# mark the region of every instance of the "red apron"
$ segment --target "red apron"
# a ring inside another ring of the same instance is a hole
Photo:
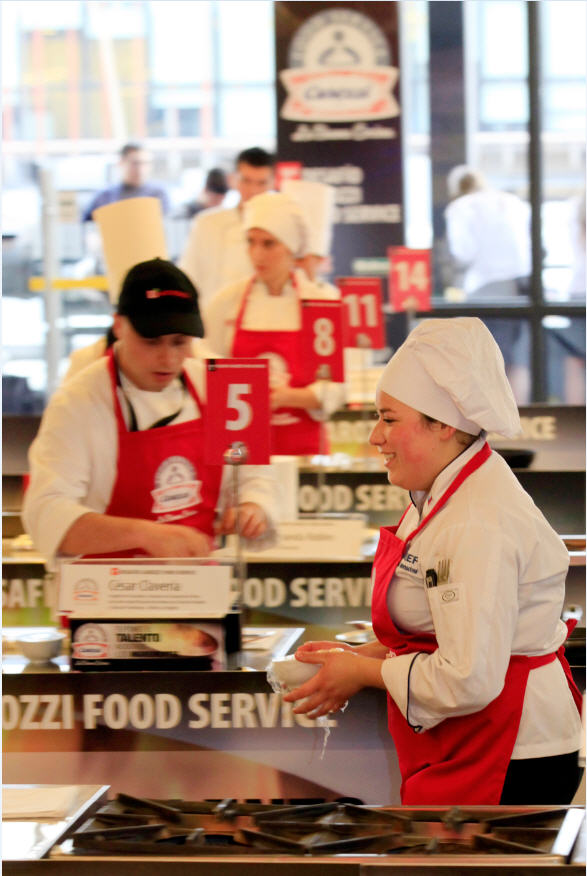
[[[205,410],[192,383],[184,372],[186,387],[200,409],[201,419],[140,431],[128,431],[118,396],[116,365],[112,350],[107,352],[118,436],[118,454],[116,479],[108,506],[104,514],[191,526],[213,537],[215,513],[223,467],[204,465],[204,422]],[[109,552],[101,556],[145,556],[139,548],[118,553]]]
[[[283,361],[283,366],[289,377],[289,385],[296,388],[306,386],[305,376],[303,371],[301,349],[301,330],[273,330],[265,331],[244,329],[242,325],[248,298],[256,278],[252,277],[248,284],[242,299],[237,317],[231,355],[236,358],[270,358],[278,355]],[[276,409],[271,415],[271,453],[277,455],[310,455],[327,452],[324,427],[310,416],[306,410],[292,407]],[[293,275],[291,281],[299,298],[298,286]]]
[[[575,701],[580,710],[581,695],[574,682],[562,647],[555,653],[534,657],[519,655],[511,656],[502,691],[495,699],[479,712],[447,719],[424,733],[419,733],[411,726],[388,693],[388,723],[397,751],[402,778],[401,799],[403,805],[462,804],[499,804],[506,774],[518,733],[529,672],[558,658],[561,662]],[[373,627],[379,641],[398,654],[423,652],[429,654],[437,650],[438,644],[433,634],[403,632],[397,629],[390,617],[387,605],[387,592],[398,564],[408,544],[467,478],[489,458],[492,452],[487,444],[468,462],[418,527],[402,541],[395,534],[399,526],[382,528],[373,566],[374,582],[372,601]],[[568,624],[570,633],[574,624]]]

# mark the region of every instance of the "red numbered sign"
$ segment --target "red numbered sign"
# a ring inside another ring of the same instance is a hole
[[[306,383],[311,383],[318,379],[327,379],[337,382],[344,382],[342,330],[342,301],[307,300],[303,299],[301,303],[302,311],[302,360],[304,364]]]
[[[388,247],[388,254],[390,261],[389,296],[393,311],[412,310],[418,310],[425,311],[430,310],[431,281],[431,250],[412,249],[405,247]]]
[[[236,443],[243,443],[247,449],[247,464],[268,464],[270,443],[269,416],[269,368],[267,359],[208,359],[207,364],[207,390],[205,452],[205,463],[215,465],[224,463],[224,453]]]
[[[302,177],[302,162],[291,161],[289,162],[278,162],[275,167],[275,184],[277,189],[279,190],[285,181],[294,180],[300,180]]]
[[[383,323],[382,302],[382,286],[380,278],[340,277],[336,282],[342,296],[343,306],[343,342],[345,347],[351,347],[381,349],[385,346]]]

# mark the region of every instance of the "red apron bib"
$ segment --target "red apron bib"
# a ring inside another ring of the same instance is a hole
[[[223,467],[204,465],[204,422],[205,410],[191,381],[184,373],[186,386],[201,411],[200,419],[143,431],[128,431],[118,396],[116,366],[112,349],[107,352],[118,436],[118,454],[116,479],[108,506],[104,514],[191,526],[213,537],[213,526]],[[114,554],[109,552],[101,556],[145,556],[144,551],[137,549]]]
[[[388,693],[388,723],[397,751],[402,778],[401,799],[403,805],[462,804],[499,804],[507,770],[518,732],[529,671],[559,658],[575,700],[580,710],[581,695],[574,682],[562,646],[556,653],[535,657],[512,655],[501,693],[482,710],[470,715],[448,718],[424,733],[418,733],[408,723]],[[437,650],[438,644],[433,634],[403,632],[397,629],[389,615],[387,604],[387,592],[398,564],[408,544],[467,478],[489,458],[491,451],[487,443],[465,466],[418,527],[402,541],[395,534],[399,526],[382,528],[373,566],[374,582],[372,601],[373,627],[379,641],[398,654],[423,652],[429,654]],[[568,624],[570,633],[574,624]]]
[[[290,376],[289,385],[296,388],[306,386],[302,365],[301,344],[301,330],[276,330],[264,331],[244,329],[242,325],[248,299],[255,280],[254,276],[248,284],[242,299],[237,317],[231,355],[236,358],[267,358],[278,355],[284,362],[284,369]],[[310,455],[328,452],[324,427],[310,416],[305,409],[293,408],[278,408],[271,415],[271,453],[277,455]],[[299,299],[297,283],[292,275],[291,280]]]

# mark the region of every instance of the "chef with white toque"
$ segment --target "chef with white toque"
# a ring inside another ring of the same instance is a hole
[[[410,491],[411,502],[397,526],[382,528],[373,567],[372,621],[377,641],[358,647],[345,646],[345,653],[317,654],[331,643],[306,643],[295,653],[299,660],[324,664],[316,676],[284,697],[288,701],[303,700],[294,709],[316,717],[336,710],[363,686],[387,689],[389,726],[399,756],[403,804],[564,804],[572,801],[581,777],[577,755],[581,743],[580,694],[572,679],[563,646],[569,631],[561,618],[569,556],[564,545],[506,463],[487,443],[488,431],[511,438],[520,432],[520,420],[499,349],[481,319],[465,317],[425,320],[414,329],[383,370],[376,393],[377,418],[369,440],[380,451],[390,482]]]
[[[245,204],[244,221],[249,252],[256,274],[227,286],[214,295],[204,313],[205,338],[210,347],[223,356],[267,358],[270,364],[271,453],[277,455],[311,455],[325,452],[326,447],[323,421],[344,402],[344,384],[321,381],[305,382],[301,349],[301,299],[336,300],[339,296],[338,290],[313,283],[300,271],[295,270],[296,260],[306,254],[309,231],[303,212],[294,200],[282,193],[269,192],[254,197]]]

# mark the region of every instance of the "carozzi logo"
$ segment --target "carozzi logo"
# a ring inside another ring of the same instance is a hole
[[[196,480],[197,474],[191,461],[181,456],[173,456],[164,460],[160,465],[155,474],[155,488],[151,492],[154,502],[152,508],[152,514],[163,514],[189,508],[194,508],[201,503],[201,481]]]
[[[97,582],[92,579],[86,578],[75,583],[73,587],[73,598],[75,602],[86,602],[97,601],[99,596],[99,590]]]
[[[391,92],[398,80],[400,70],[392,65],[390,48],[384,33],[374,21],[362,13],[344,8],[335,8],[320,12],[308,19],[295,33],[288,52],[289,68],[281,72],[280,78],[287,92],[287,98],[281,110],[281,117],[293,121],[350,122],[391,118],[399,115],[399,105]]]
[[[73,656],[79,659],[99,659],[107,656],[107,636],[103,627],[94,623],[84,624],[76,630],[72,644]]]

